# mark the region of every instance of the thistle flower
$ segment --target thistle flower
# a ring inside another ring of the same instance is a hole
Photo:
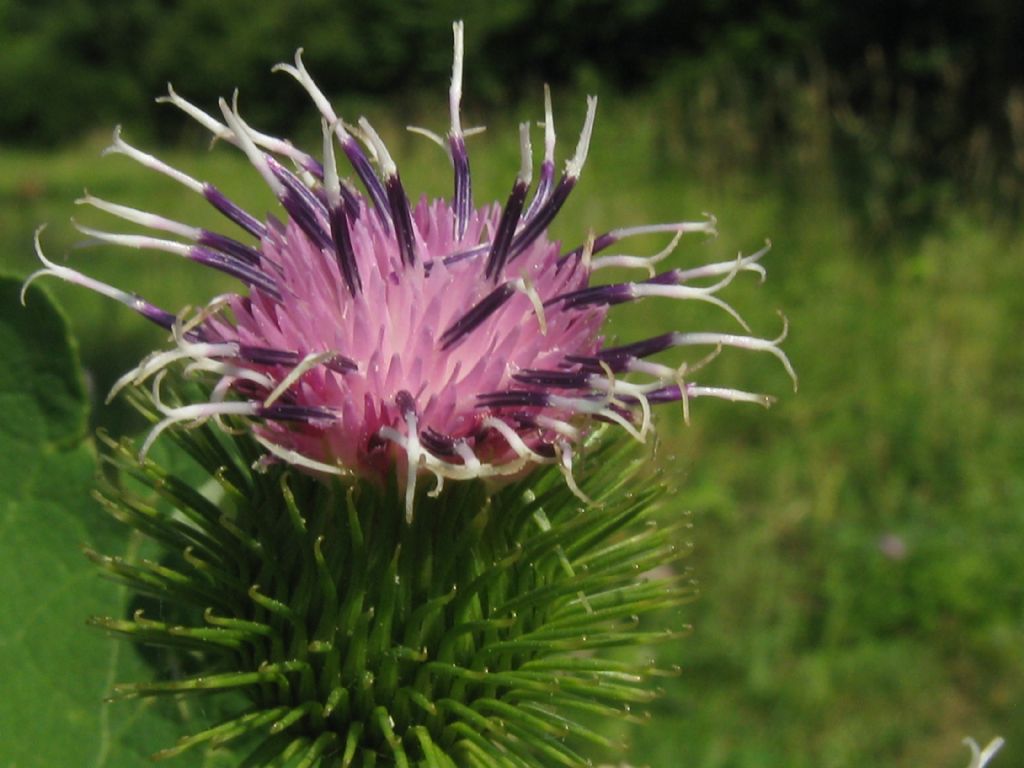
[[[169,90],[166,100],[242,151],[281,203],[284,219],[248,214],[210,183],[195,179],[115,137],[111,152],[127,156],[201,195],[246,235],[242,240],[87,195],[80,202],[155,233],[144,236],[78,227],[99,242],[170,252],[238,278],[245,290],[219,297],[194,314],[172,312],[47,259],[35,240],[43,268],[28,278],[52,275],[117,300],[170,332],[172,345],[149,356],[116,383],[154,424],[141,446],[107,438],[99,499],[115,518],[162,547],[159,562],[88,554],[106,574],[160,605],[158,621],[142,605],[127,617],[93,617],[93,625],[177,655],[152,680],[115,686],[115,698],[235,692],[211,723],[156,755],[168,758],[197,747],[242,744],[244,766],[534,766],[591,764],[588,750],[619,761],[623,744],[589,719],[643,722],[630,708],[652,699],[651,679],[670,673],[648,659],[605,658],[604,649],[671,641],[686,631],[646,627],[643,617],[679,607],[695,595],[685,570],[673,566],[689,551],[678,543],[685,517],[660,526],[651,514],[664,489],[644,450],[656,404],[710,397],[769,404],[767,396],[691,380],[723,346],[770,353],[796,378],[778,339],[755,338],[737,312],[717,295],[741,272],[765,273],[759,262],[767,251],[687,269],[655,270],[686,233],[713,234],[713,220],[611,229],[564,253],[546,231],[581,176],[594,125],[596,100],[591,97],[575,151],[556,178],[553,108],[545,98],[544,154],[533,190],[529,124],[520,126],[522,163],[505,205],[474,206],[461,110],[462,25],[457,22],[448,134],[432,137],[448,151],[454,170],[453,198],[410,204],[388,149],[368,121],[342,122],[297,55],[294,64],[278,66],[306,89],[321,115],[324,141],[321,160],[245,124],[235,103],[220,102],[221,121]],[[600,331],[612,305],[657,298],[710,303],[743,332],[679,331],[608,346]],[[195,461],[191,477],[181,478],[147,458],[148,448],[163,433]],[[672,235],[668,248],[650,258],[605,253],[622,240],[652,232]],[[711,352],[694,365],[661,363],[654,356],[691,345]],[[640,269],[647,279],[602,285],[594,276],[608,267]],[[340,147],[363,191],[338,175],[335,154]],[[421,474],[435,479],[430,492],[417,493]]]
[[[213,184],[198,180],[130,145],[117,132],[108,153],[124,155],[200,194],[248,237],[238,239],[87,195],[78,202],[155,231],[156,235],[120,234],[78,225],[83,234],[110,244],[169,252],[236,277],[246,291],[219,297],[194,317],[179,316],[48,260],[36,244],[44,268],[29,278],[52,274],[120,301],[172,333],[173,348],[151,354],[117,383],[112,391],[153,378],[153,398],[162,417],[142,447],[143,456],[154,439],[170,425],[227,417],[245,420],[266,452],[265,461],[283,461],[312,473],[385,478],[398,467],[405,479],[406,515],[412,515],[418,475],[429,472],[437,482],[515,475],[531,465],[554,463],[572,484],[572,459],[593,420],[615,422],[642,442],[650,432],[652,405],[707,396],[769,404],[768,396],[691,381],[692,368],[648,359],[677,347],[702,346],[712,350],[728,346],[771,353],[796,377],[777,340],[755,338],[739,314],[717,295],[743,270],[765,274],[759,263],[768,248],[732,260],[655,273],[655,265],[688,233],[714,234],[713,219],[612,229],[563,254],[546,232],[580,178],[594,127],[596,98],[591,97],[575,151],[555,178],[555,131],[549,94],[545,93],[544,154],[535,189],[529,123],[520,125],[522,163],[505,205],[474,206],[466,135],[460,116],[463,59],[462,26],[456,23],[449,131],[444,138],[423,130],[447,150],[454,169],[453,199],[410,203],[389,150],[365,117],[352,126],[340,119],[296,53],[294,64],[278,65],[307,91],[322,117],[323,152],[321,160],[246,125],[235,102],[220,101],[223,123],[170,90],[165,99],[244,153],[283,207],[285,218],[258,218],[227,199]],[[710,303],[731,317],[743,332],[671,332],[619,346],[607,346],[600,330],[612,305],[656,298]],[[167,406],[160,395],[164,373],[183,360],[185,374],[209,376],[209,401]],[[629,237],[661,232],[674,235],[668,248],[650,259],[604,252]],[[647,279],[608,284],[595,283],[596,274],[608,267],[634,267],[647,273]],[[363,191],[338,175],[335,154],[340,147]]]

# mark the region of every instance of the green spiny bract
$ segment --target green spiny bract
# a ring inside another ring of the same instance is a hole
[[[198,746],[243,745],[242,766],[586,766],[589,754],[616,754],[622,747],[592,725],[601,718],[632,719],[630,707],[652,699],[650,678],[662,673],[648,661],[632,663],[606,649],[645,645],[678,637],[679,632],[642,628],[640,616],[678,606],[693,597],[677,569],[663,568],[686,554],[676,543],[679,525],[657,526],[649,516],[663,489],[647,469],[651,463],[641,447],[605,436],[592,440],[577,471],[582,489],[595,503],[583,506],[555,468],[535,472],[512,484],[490,490],[481,482],[453,484],[435,497],[421,492],[412,524],[407,524],[399,490],[363,483],[325,482],[274,464],[259,473],[249,469],[261,452],[248,436],[227,437],[213,427],[174,431],[176,441],[212,479],[204,493],[150,461],[138,464],[130,442],[109,443],[111,468],[101,498],[114,517],[160,544],[167,556],[159,562],[87,554],[109,575],[160,602],[174,621],[158,621],[137,610],[130,619],[94,618],[92,623],[139,643],[164,646],[179,656],[188,676],[117,685],[115,698],[235,692],[236,712],[156,755],[166,759]],[[128,489],[140,483],[162,499],[161,503]]]

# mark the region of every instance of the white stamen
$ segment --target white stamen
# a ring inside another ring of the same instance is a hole
[[[167,176],[200,194],[204,192],[204,184],[180,171],[173,168],[152,155],[143,152],[131,146],[121,138],[121,127],[117,126],[114,131],[113,144],[102,152],[104,156],[111,154],[124,154],[145,167]]]
[[[591,263],[592,272],[609,267],[630,268],[642,268],[647,270],[650,277],[654,277],[656,273],[654,265],[666,258],[674,251],[682,237],[683,231],[679,230],[669,244],[661,251],[649,257],[643,257],[627,255],[609,255],[594,259]],[[593,243],[593,237],[589,242]]]
[[[516,179],[528,187],[532,180],[533,165],[532,153],[532,149],[529,132],[530,126],[529,122],[520,123],[520,135],[521,167]]]
[[[296,382],[307,372],[335,356],[334,352],[324,352],[320,353],[310,353],[291,370],[268,396],[262,405],[268,408],[278,399]]]
[[[450,119],[451,123],[450,132],[451,137],[459,137],[463,135],[460,116],[460,107],[462,92],[464,53],[464,25],[462,21],[455,21],[453,25],[454,46],[452,76],[449,95]]]
[[[770,353],[780,361],[793,383],[795,392],[798,387],[798,377],[787,355],[778,346],[785,338],[788,332],[788,322],[784,319],[785,323],[783,333],[773,341],[755,337],[726,334],[694,332],[694,333],[677,334],[673,335],[673,346],[712,344],[722,346],[727,346],[754,351],[762,351]]]
[[[664,297],[679,300],[690,300],[701,301],[715,305],[730,315],[747,331],[751,330],[749,326],[738,312],[727,303],[713,295],[730,284],[740,270],[743,260],[739,259],[733,262],[733,269],[721,280],[713,285],[700,288],[674,284],[646,283],[629,283],[630,296],[634,298],[653,297]]]
[[[107,232],[82,225],[74,221],[72,223],[79,232],[100,241],[135,249],[150,249],[163,251],[184,257],[188,257],[192,246],[185,244],[145,235],[135,235]]]
[[[748,402],[760,405],[766,408],[771,406],[776,399],[768,395],[729,388],[689,385],[687,391],[690,397],[713,397],[734,402]]]
[[[275,383],[267,376],[251,369],[229,363],[208,358],[204,358],[189,363],[182,372],[183,377],[189,378],[200,372],[206,372],[215,373],[221,376],[221,382],[242,379],[253,382],[268,389]]]
[[[571,492],[588,506],[597,506],[596,502],[584,493],[579,487],[574,478],[572,471],[572,451],[571,446],[560,441],[554,444],[555,453],[558,458],[558,464],[559,470]],[[571,572],[571,566],[566,558],[564,566],[569,566]]]
[[[688,270],[678,272],[678,281],[683,282],[704,277],[716,276],[732,272],[747,271],[753,271],[759,274],[762,283],[766,277],[766,270],[757,262],[769,252],[771,245],[769,241],[765,247],[755,253],[745,257],[740,254],[733,260],[709,264]]]
[[[365,117],[360,117],[358,125],[365,136],[367,144],[372,147],[378,163],[382,176],[388,179],[397,175],[397,166],[391,157],[383,141]]]
[[[233,98],[233,102],[230,107],[225,99],[221,98],[218,103],[225,119],[237,139],[237,144],[260,174],[276,196],[280,198],[285,194],[285,187],[272,171],[263,152],[257,146],[253,138],[253,132],[242,119],[238,111],[238,92],[236,91]]]
[[[378,432],[379,436],[395,443],[405,450],[407,458],[407,469],[405,494],[406,522],[411,524],[413,520],[417,475],[421,465],[429,467],[430,462],[425,460],[431,454],[423,449],[418,433],[418,419],[414,410],[410,409],[403,415],[406,425],[406,433],[404,434],[389,426],[382,427]],[[438,473],[431,469],[439,477]]]
[[[294,66],[284,63],[280,63],[271,68],[273,72],[284,72],[294,78],[307,92],[323,117],[329,124],[333,126],[341,140],[345,140],[348,135],[329,101],[310,76],[301,58],[304,49],[300,48],[295,53]]]
[[[446,153],[450,154],[450,148],[441,136],[432,130],[419,126],[407,125],[406,130],[412,133],[424,136],[442,148]]]
[[[597,96],[587,96],[587,111],[584,123],[574,156],[566,162],[565,171],[567,177],[578,178],[586,161],[593,129],[596,114],[597,102]]]
[[[155,99],[159,103],[169,103],[181,110],[213,134],[214,141],[221,139],[238,146],[240,141],[231,129],[204,111],[175,92],[172,85],[168,82],[168,95]],[[249,128],[249,133],[252,139],[257,145],[291,160],[300,168],[305,169],[313,158],[295,147],[288,141]]]
[[[544,101],[545,119],[543,124],[545,129],[545,147],[544,162],[553,163],[556,144],[556,138],[551,94],[549,85],[545,83],[544,88]]]
[[[215,140],[223,139],[233,143],[235,139],[234,133],[228,127],[200,108],[182,97],[174,90],[172,84],[167,83],[168,95],[156,98],[156,103],[169,103],[178,108],[213,134]]]
[[[522,293],[530,300],[537,318],[539,327],[542,335],[547,335],[547,324],[542,299],[531,281],[525,275],[511,282],[512,287],[518,292]]]
[[[465,470],[471,474],[479,474],[481,463],[466,441],[464,440],[459,440],[455,442],[454,448],[459,457],[462,459]]]
[[[232,342],[224,343],[191,343],[176,334],[177,348],[152,353],[143,359],[136,368],[130,370],[116,380],[105,400],[109,403],[127,385],[138,385],[153,375],[161,372],[176,361],[189,358],[196,360],[215,360],[222,357],[234,357],[238,355],[238,345]]]
[[[550,430],[566,437],[575,442],[579,442],[581,438],[581,433],[577,428],[567,422],[547,416],[541,413],[534,416],[533,419],[539,427]]]
[[[709,332],[672,333],[671,346],[675,347],[709,345],[717,346],[719,350],[724,346],[752,351],[761,351],[770,353],[780,361],[793,383],[795,392],[798,386],[798,377],[787,355],[778,346],[786,337],[788,330],[788,322],[784,316],[784,330],[777,338],[770,340],[757,337]],[[661,380],[651,385],[655,387],[667,382],[674,376],[675,369],[652,361],[637,359],[627,362],[626,370],[630,372],[643,373],[657,377]],[[711,359],[706,359],[687,369],[692,373],[707,364]],[[709,358],[716,356],[716,351]]]
[[[701,222],[692,222],[688,221],[629,227],[612,230],[608,233],[617,240],[641,235],[665,233],[704,233],[710,235],[717,235],[716,218],[710,214],[706,214],[709,220]]]
[[[75,201],[77,205],[88,205],[113,215],[124,220],[150,228],[175,234],[194,241],[199,239],[202,234],[202,230],[155,214],[104,200],[86,193],[83,197]]]
[[[313,470],[319,472],[341,476],[347,476],[353,473],[349,470],[317,461],[306,456],[296,451],[279,446],[255,433],[251,433],[254,439],[262,445],[269,453],[287,463]]]
[[[972,754],[970,763],[968,768],[985,768],[998,751],[1001,749],[1005,742],[1002,737],[996,737],[988,743],[982,751],[973,738],[967,738],[963,739],[962,743],[969,748]]]
[[[599,376],[591,376],[590,381],[591,385],[597,389],[602,389],[609,394],[625,394],[638,400],[641,406],[642,422],[639,437],[640,442],[645,442],[652,423],[652,417],[650,403],[646,396],[644,387],[633,383],[616,379],[611,368],[604,360],[599,363],[606,373],[606,379]],[[624,405],[619,400],[612,400],[617,404]]]
[[[333,146],[334,140],[334,129],[326,120],[322,119],[324,180],[323,184],[327,197],[328,203],[333,209],[341,205],[341,185],[337,170],[336,159]]]
[[[24,306],[27,288],[37,279],[44,276],[53,276],[66,282],[82,286],[134,309],[140,310],[148,306],[143,300],[131,294],[96,280],[65,266],[59,265],[46,258],[41,248],[40,236],[45,227],[45,224],[36,229],[34,236],[34,246],[37,257],[46,267],[33,273],[23,282],[20,297]]]
[[[160,398],[159,389],[165,372],[161,372],[154,381],[152,391],[154,403],[159,412],[165,416],[148,434],[139,452],[139,463],[144,462],[150,448],[159,435],[170,426],[183,422],[192,422],[192,426],[198,426],[213,416],[235,415],[252,416],[256,414],[257,404],[245,402],[196,403],[172,408],[164,405]]]
[[[519,435],[512,427],[503,421],[494,417],[487,417],[482,422],[482,426],[499,432],[513,451],[521,458],[537,463],[550,463],[550,460],[529,448]]]

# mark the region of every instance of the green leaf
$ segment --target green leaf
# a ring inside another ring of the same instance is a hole
[[[110,639],[84,623],[91,614],[120,616],[128,599],[124,588],[102,579],[80,551],[87,545],[108,553],[127,551],[127,538],[90,497],[96,470],[95,450],[87,436],[87,393],[64,318],[40,289],[29,289],[24,308],[19,301],[20,281],[0,277],[0,445],[0,580],[4,594],[0,620],[0,656],[3,660],[3,694],[0,698],[0,768],[79,766],[86,768],[127,768],[149,764],[150,752],[173,741],[182,732],[174,705],[104,704],[114,682],[151,677],[130,645]]]

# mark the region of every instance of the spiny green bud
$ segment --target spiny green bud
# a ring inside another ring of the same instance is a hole
[[[602,718],[637,720],[632,708],[654,697],[650,679],[667,672],[610,650],[677,639],[681,632],[648,628],[642,617],[681,605],[693,597],[678,568],[665,568],[687,554],[677,543],[679,525],[658,526],[650,515],[663,487],[650,474],[643,447],[613,439],[592,439],[577,470],[580,488],[594,503],[584,506],[555,467],[494,488],[478,481],[453,484],[435,496],[420,491],[413,520],[406,522],[404,496],[396,485],[326,481],[274,464],[256,473],[249,467],[261,450],[250,437],[201,426],[171,433],[210,480],[201,490],[149,460],[140,465],[131,443],[108,441],[111,469],[101,498],[114,517],[163,546],[165,558],[136,561],[87,553],[106,574],[159,601],[161,619],[137,609],[128,619],[94,618],[93,624],[136,642],[168,648],[188,675],[116,685],[113,698],[223,694],[239,709],[204,730],[189,735],[155,755],[167,759],[195,748],[230,746],[244,766],[572,766],[621,757],[623,746],[594,724]]]

